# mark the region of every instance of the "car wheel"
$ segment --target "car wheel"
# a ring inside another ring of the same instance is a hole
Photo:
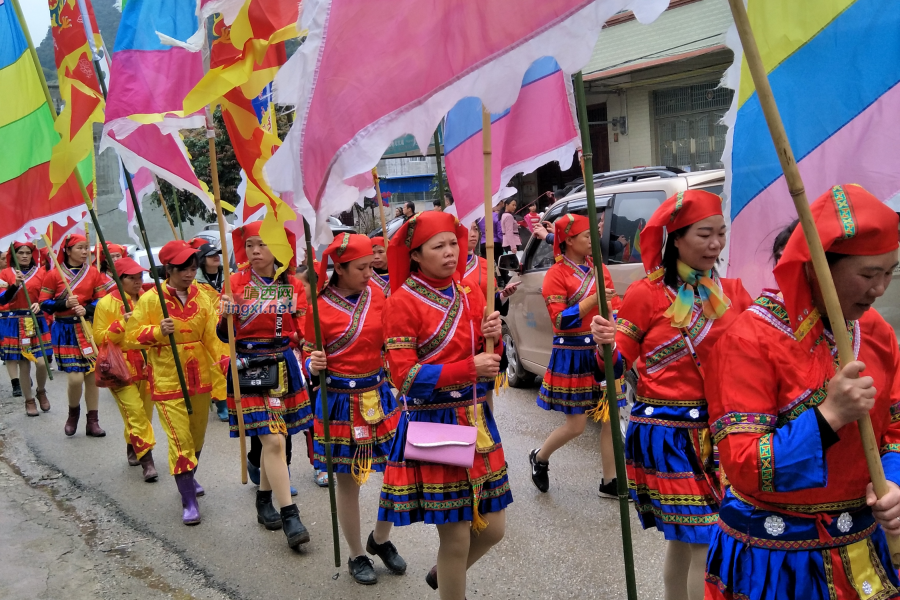
[[[502,333],[504,347],[508,363],[506,371],[510,387],[521,388],[528,387],[533,384],[535,376],[523,368],[519,359],[516,346],[515,341],[507,326],[503,324]]]
[[[619,423],[623,441],[624,441],[628,426],[631,412],[637,397],[637,375],[635,371],[631,370],[625,374],[625,406],[619,408]]]

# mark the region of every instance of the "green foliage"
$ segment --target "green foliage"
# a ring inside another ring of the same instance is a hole
[[[216,145],[217,163],[221,200],[236,206],[239,201],[237,188],[240,183],[240,167],[235,156],[233,147],[226,131],[220,108],[214,112],[214,120],[216,131]],[[192,130],[184,132],[184,140],[194,169],[199,179],[205,182],[212,192],[209,149],[205,130]],[[192,193],[177,189],[177,195],[180,205],[182,223],[194,224],[195,219],[208,223],[214,222],[216,218],[215,213],[207,209],[205,204]],[[174,223],[178,227],[178,221],[174,198],[176,191],[171,185],[160,179],[161,189]],[[159,206],[159,199],[155,193],[152,198]]]

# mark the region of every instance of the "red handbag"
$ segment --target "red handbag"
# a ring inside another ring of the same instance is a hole
[[[95,366],[95,380],[98,387],[117,389],[131,384],[131,374],[123,354],[119,347],[106,341],[99,350],[98,356]]]

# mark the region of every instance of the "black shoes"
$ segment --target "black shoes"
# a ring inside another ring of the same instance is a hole
[[[377,544],[374,539],[374,531],[369,534],[365,551],[374,556],[378,556],[392,573],[399,574],[404,574],[407,568],[407,564],[404,559],[400,556],[395,547],[390,540],[387,541],[382,544]]]
[[[377,576],[374,570],[373,561],[368,557],[363,554],[355,558],[351,558],[348,562],[348,569],[351,576],[358,583],[365,585],[372,585],[377,583]]]
[[[301,521],[296,503],[288,506],[281,508],[280,513],[284,532],[286,536],[289,548],[296,549],[299,545],[310,542],[310,534]]]
[[[438,590],[437,567],[436,564],[428,573],[425,578],[426,584],[434,590]]]
[[[272,491],[258,491],[256,493],[256,506],[258,523],[264,525],[267,530],[278,530],[282,528],[282,519],[280,514],[274,507],[272,501]]]
[[[614,478],[609,481],[604,483],[605,480],[601,480],[598,491],[598,497],[618,500],[617,478]]]
[[[538,461],[537,456],[540,448],[536,448],[531,451],[529,456],[529,460],[531,467],[531,477],[534,484],[540,492],[545,493],[549,490],[549,462],[544,462]]]
[[[12,389],[12,393],[13,397],[22,397],[23,395],[19,379],[14,377],[11,381]]]

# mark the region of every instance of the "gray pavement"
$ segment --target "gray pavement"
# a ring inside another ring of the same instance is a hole
[[[166,466],[166,438],[156,419],[158,483],[145,484],[138,468],[126,465],[121,418],[108,391],[101,390],[101,424],[109,434],[103,439],[85,438],[83,418],[76,436],[67,439],[62,432],[66,411],[64,374],[58,373],[48,387],[53,409],[37,418],[26,418],[21,399],[12,399],[8,379],[0,380],[0,500],[0,598],[42,598],[66,600],[81,598],[280,598],[420,600],[439,596],[424,584],[424,576],[435,562],[438,540],[435,528],[419,524],[393,530],[392,540],[410,565],[406,576],[393,576],[378,561],[379,584],[369,588],[354,583],[346,571],[347,546],[341,541],[343,567],[334,568],[328,493],[313,484],[302,435],[296,437],[292,473],[301,517],[313,536],[300,553],[287,549],[282,531],[268,532],[256,523],[253,505],[255,485],[240,485],[238,444],[212,413],[198,477],[208,493],[200,500],[203,524],[191,528],[181,525],[179,496]],[[617,502],[597,498],[596,491],[600,476],[599,427],[590,425],[584,435],[555,454],[551,463],[551,489],[546,495],[536,491],[530,480],[527,456],[563,418],[535,406],[536,389],[508,389],[496,401],[497,419],[506,453],[515,502],[508,508],[507,538],[469,571],[468,598],[506,599],[626,598]],[[647,600],[663,598],[661,570],[665,542],[658,533],[642,531],[633,512],[631,516],[639,598]],[[361,492],[364,533],[376,520],[381,477],[375,474]]]

